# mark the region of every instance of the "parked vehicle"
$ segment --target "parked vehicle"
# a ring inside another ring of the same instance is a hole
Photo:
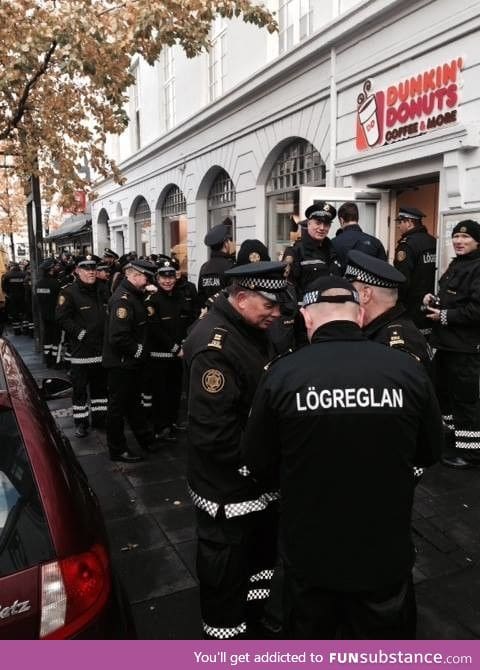
[[[98,502],[67,438],[58,429],[48,409],[44,396],[49,394],[51,398],[64,391],[64,380],[48,380],[40,390],[11,343],[0,338],[0,639],[110,639],[134,637],[134,629],[121,587],[113,572],[104,524]]]

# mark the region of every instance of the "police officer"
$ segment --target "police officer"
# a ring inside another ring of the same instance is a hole
[[[35,292],[41,323],[41,332],[43,344],[43,352],[44,358],[47,368],[53,367],[56,363],[60,330],[55,318],[55,312],[60,286],[56,271],[57,265],[54,258],[47,258],[40,264],[39,269],[40,276],[35,288]]]
[[[368,339],[405,351],[425,366],[427,372],[431,373],[431,350],[425,338],[410,318],[404,305],[397,302],[399,289],[405,282],[405,276],[395,268],[385,261],[378,259],[356,250],[351,250],[348,255],[348,262],[345,273],[345,278],[352,282],[360,297],[360,303],[364,310],[363,325],[363,331]]]
[[[73,415],[75,427],[75,437],[84,438],[88,431],[90,411],[92,428],[104,428],[107,408],[107,392],[104,372],[102,366],[102,352],[106,304],[105,294],[96,280],[96,266],[99,258],[92,255],[78,257],[76,263],[76,280],[69,286],[62,288],[59,294],[56,310],[56,321],[65,332],[70,346],[71,379],[73,387]]]
[[[304,297],[303,315],[311,344],[273,363],[259,384],[244,437],[244,467],[260,484],[278,470],[281,486],[280,526],[285,567],[287,636],[299,639],[412,639],[415,635],[415,608],[411,572],[415,556],[410,531],[414,483],[412,465],[427,466],[437,461],[442,437],[442,420],[431,384],[422,366],[403,353],[366,339],[360,329],[362,314],[357,291],[343,278],[325,277],[318,279]]]
[[[211,251],[209,260],[201,266],[199,274],[198,287],[198,294],[200,303],[202,307],[206,307],[208,299],[217,293],[226,286],[227,281],[223,273],[234,265],[232,255],[234,252],[234,245],[232,241],[231,227],[223,223],[215,226],[208,232],[204,239],[205,246],[210,247]]]
[[[359,225],[359,215],[358,206],[353,202],[345,202],[340,207],[337,214],[340,227],[335,238],[332,241],[332,245],[338,257],[343,273],[347,264],[347,255],[350,250],[355,249],[369,255],[386,261],[387,257],[383,245],[379,239],[364,232]]]
[[[146,300],[148,315],[148,344],[150,361],[148,366],[152,382],[151,386],[153,407],[152,417],[155,436],[162,441],[176,442],[175,427],[178,423],[178,413],[182,388],[183,366],[183,352],[182,345],[188,329],[195,319],[181,289],[177,287],[176,267],[173,259],[161,259],[156,276],[158,291],[149,295]]]
[[[6,298],[6,305],[7,317],[11,322],[13,329],[14,335],[21,335],[22,329],[22,322],[25,310],[25,289],[24,285],[25,279],[25,274],[20,268],[19,263],[12,263],[11,268],[2,278],[1,286]]]
[[[198,531],[197,572],[200,584],[200,597],[204,636],[213,639],[227,639],[249,636],[248,624],[258,617],[268,593],[276,555],[276,492],[267,487],[259,487],[239,471],[241,464],[239,445],[254,393],[264,366],[270,358],[271,348],[266,332],[280,313],[278,300],[286,284],[283,274],[284,264],[276,262],[259,262],[233,268],[225,273],[234,283],[216,299],[207,315],[196,323],[184,344],[184,352],[189,371],[188,450],[188,483],[196,511]]]
[[[421,223],[426,214],[415,208],[409,207],[401,207],[396,220],[401,236],[395,251],[394,265],[405,276],[406,281],[400,288],[399,293],[400,299],[406,307],[409,315],[426,336],[431,333],[431,324],[421,308],[424,295],[428,293],[433,293],[434,289],[436,262],[436,239],[427,232],[427,228]]]
[[[119,271],[120,273],[119,255],[110,248],[105,248],[103,253],[102,264],[107,265],[109,270],[108,275],[109,290],[112,292],[112,284],[114,277]]]
[[[453,438],[442,460],[445,465],[458,468],[468,468],[480,464],[480,411],[479,388],[480,366],[480,224],[473,220],[462,220],[452,229],[452,241],[456,256],[440,279],[439,284],[438,300],[431,294],[427,294],[424,299],[429,319],[433,326],[431,344],[435,347],[434,368],[436,387],[445,422],[450,429]]]
[[[305,209],[306,227],[302,227],[301,238],[292,248],[293,260],[292,272],[291,276],[296,285],[299,300],[301,300],[308,284],[321,275],[340,274],[341,268],[331,241],[328,237],[331,224],[336,215],[336,209],[331,205],[323,201],[319,201]]]
[[[124,430],[124,419],[126,418],[139,445],[147,451],[155,451],[158,446],[155,442],[153,432],[148,425],[141,403],[141,397],[143,366],[148,357],[147,342],[147,309],[145,303],[145,287],[153,278],[156,267],[148,261],[132,259],[125,266],[124,271],[125,275],[109,302],[107,323],[104,341],[103,356],[103,365],[108,371],[107,444],[111,460],[132,463],[143,460],[143,457],[133,452],[128,448]]]

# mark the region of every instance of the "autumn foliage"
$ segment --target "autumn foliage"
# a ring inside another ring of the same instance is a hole
[[[14,157],[16,173],[22,178],[39,173],[46,198],[50,198],[54,191],[61,194],[64,202],[71,202],[75,190],[84,189],[91,193],[91,185],[78,169],[87,160],[97,173],[121,182],[122,178],[117,166],[105,155],[104,145],[108,133],[122,133],[129,121],[125,111],[128,87],[133,83],[129,69],[133,55],[139,54],[153,65],[165,45],[180,44],[190,58],[208,48],[209,28],[216,15],[227,17],[240,16],[243,20],[274,31],[277,23],[266,9],[248,0],[129,0],[114,2],[107,0],[0,0],[0,152]]]

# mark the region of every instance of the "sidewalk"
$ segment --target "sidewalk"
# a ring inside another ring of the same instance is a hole
[[[109,533],[113,560],[126,588],[132,606],[139,639],[201,639],[198,588],[195,575],[195,534],[193,509],[185,488],[185,470],[186,450],[185,437],[179,434],[179,443],[148,457],[148,461],[131,465],[110,462],[103,432],[91,431],[85,439],[74,438],[70,398],[48,402],[59,425],[68,437],[100,501]],[[480,632],[480,470],[456,471],[437,464],[429,470],[417,488],[413,516],[413,537],[418,554],[414,572],[418,609],[418,639],[477,639]],[[34,353],[34,341],[22,336],[11,338],[35,378],[64,375],[44,368],[40,354]]]

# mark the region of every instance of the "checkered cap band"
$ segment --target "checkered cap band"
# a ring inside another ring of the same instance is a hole
[[[345,278],[351,281],[354,280],[367,284],[380,287],[389,288],[398,288],[398,284],[383,278],[377,276],[356,266],[348,264],[344,274]]]
[[[306,307],[310,305],[323,302],[336,303],[354,302],[360,305],[360,300],[357,291],[352,289],[352,293],[350,295],[346,294],[322,296],[320,290],[305,292],[303,299],[303,306]]]
[[[255,290],[277,291],[281,291],[285,289],[287,284],[286,280],[283,278],[252,277],[239,277],[236,282],[241,286],[248,289]]]

